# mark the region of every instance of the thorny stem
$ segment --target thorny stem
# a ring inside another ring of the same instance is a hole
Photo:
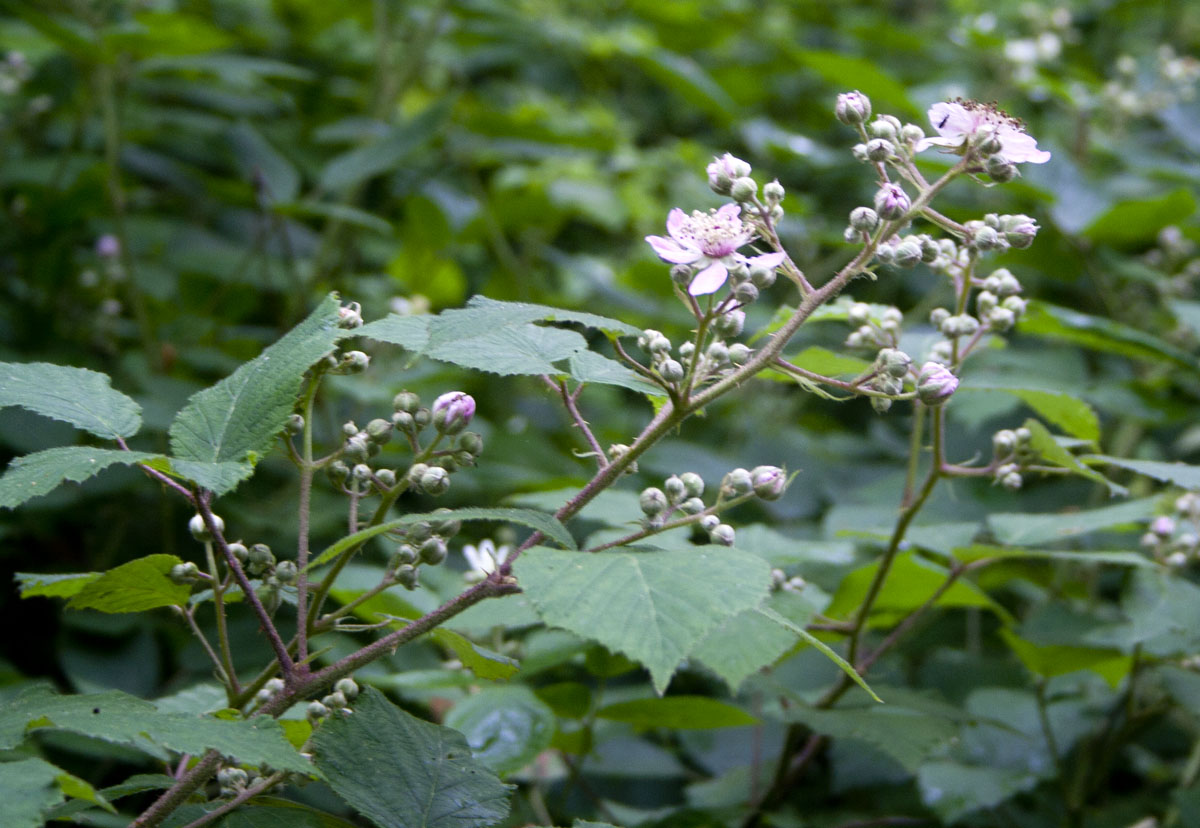
[[[284,771],[280,771],[260,779],[253,784],[248,786],[223,805],[187,824],[182,828],[199,828],[212,823],[229,813],[253,797],[264,792],[287,779],[288,773]]]
[[[795,365],[780,356],[775,361],[775,365],[789,373],[802,378],[848,391],[860,396],[875,397],[897,400],[911,399],[915,397],[915,392],[910,392],[898,394],[891,394],[866,387],[861,384],[864,380],[858,380],[851,382],[839,380],[816,373]]]
[[[757,496],[753,492],[725,501],[721,501],[706,509],[693,515],[689,515],[635,532],[619,539],[588,548],[587,552],[592,553],[629,544],[648,537],[673,529],[697,523],[705,516],[712,515],[753,499]]]
[[[308,642],[307,618],[308,610],[308,574],[307,569],[310,550],[310,534],[309,530],[312,486],[314,470],[313,453],[313,434],[312,421],[315,394],[320,383],[321,374],[316,371],[309,381],[302,402],[303,430],[299,474],[297,567],[298,571],[297,590],[297,661],[301,663],[301,672],[307,672]]]
[[[576,426],[584,436],[600,468],[604,467],[608,461],[603,449],[591,430],[589,425],[582,415],[577,405],[577,401],[582,385],[573,393],[569,391],[565,380],[559,380],[557,383],[548,376],[543,375],[543,379],[549,387],[559,393],[564,405]]]

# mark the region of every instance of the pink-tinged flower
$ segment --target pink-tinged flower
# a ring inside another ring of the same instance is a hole
[[[698,269],[687,290],[692,296],[716,292],[728,279],[728,265],[741,263],[748,267],[775,268],[784,260],[784,253],[774,253],[746,258],[736,252],[754,238],[754,230],[740,218],[740,206],[728,204],[707,214],[696,210],[689,216],[677,207],[668,214],[667,225],[669,237],[647,235],[646,240],[663,260],[671,263],[694,266]]]
[[[453,434],[463,430],[468,425],[476,410],[476,404],[473,397],[463,392],[453,391],[440,395],[435,401],[432,407],[432,419],[434,424],[439,430]]]
[[[1023,123],[992,104],[986,104],[971,100],[959,100],[936,103],[929,109],[928,116],[939,137],[925,138],[916,145],[916,151],[922,151],[931,146],[938,146],[957,149],[987,130],[999,141],[1000,149],[997,155],[1012,163],[1045,163],[1052,155],[1047,151],[1037,149],[1037,141],[1025,132]]]
[[[733,181],[742,177],[749,176],[751,172],[751,165],[727,152],[723,156],[717,157],[707,166],[706,171],[710,187],[719,194],[726,195],[730,193]]]

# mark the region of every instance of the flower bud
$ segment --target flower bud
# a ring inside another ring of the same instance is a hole
[[[370,453],[370,445],[365,435],[360,433],[355,435],[347,440],[344,446],[343,451],[344,456],[349,460],[359,462],[366,460]]]
[[[1010,472],[1001,478],[1000,483],[1007,489],[1014,491],[1019,490],[1023,484],[1023,477],[1017,472]]]
[[[700,519],[699,526],[706,532],[711,533],[720,523],[720,519],[715,515],[709,514],[711,515],[706,515]]]
[[[735,365],[742,365],[748,360],[753,351],[747,346],[741,343],[735,343],[728,348],[729,361]]]
[[[706,357],[714,364],[718,366],[725,365],[729,360],[729,356],[728,349],[723,342],[718,341],[712,343],[707,349],[705,353]]]
[[[334,686],[334,691],[341,694],[348,701],[352,701],[359,695],[360,689],[356,682],[352,678],[346,677],[337,681]]]
[[[328,716],[330,712],[328,707],[327,707],[319,701],[314,701],[310,702],[306,709],[306,717],[310,724],[316,725],[322,719]]]
[[[668,338],[660,332],[652,329],[647,329],[638,338],[638,344],[650,353],[655,354],[669,352],[671,349],[671,344]]]
[[[951,316],[950,311],[944,308],[939,307],[933,309],[930,313],[930,323],[940,331],[944,323]]]
[[[921,251],[921,260],[926,263],[931,263],[937,260],[941,254],[941,248],[937,241],[927,235],[923,235],[919,240]]]
[[[339,692],[335,691],[321,698],[321,703],[333,710],[339,710],[347,707],[347,700],[345,696]]]
[[[745,312],[739,309],[734,309],[716,318],[713,324],[715,331],[719,334],[725,337],[730,338],[738,336],[742,331],[744,327],[745,318]]]
[[[369,364],[370,360],[369,356],[364,352],[357,350],[352,350],[344,353],[338,365],[338,369],[341,373],[348,374],[356,374],[365,371]]]
[[[1016,448],[1017,442],[1016,434],[1012,430],[1004,429],[996,432],[993,436],[993,449],[995,456],[1001,458],[1010,456]]]
[[[858,326],[865,325],[870,320],[871,307],[865,303],[857,302],[850,305],[847,312],[847,320],[851,325]]]
[[[692,497],[687,499],[680,505],[680,509],[687,515],[695,515],[704,511],[705,505],[699,497]]]
[[[246,546],[240,542],[234,542],[228,544],[229,551],[237,561],[244,564],[248,559],[248,550]]]
[[[676,359],[668,358],[661,362],[658,367],[658,371],[661,377],[668,382],[679,382],[684,378],[685,374],[683,367]]]
[[[172,566],[168,574],[169,580],[178,585],[185,585],[194,583],[200,579],[198,566],[193,562],[186,562]]]
[[[97,239],[95,245],[95,251],[97,256],[103,259],[115,260],[120,256],[121,250],[120,242],[118,238],[111,234],[104,234]]]
[[[1031,246],[1037,235],[1039,228],[1035,220],[1027,216],[1019,214],[1017,215],[1010,215],[1002,217],[1001,225],[1007,242],[1015,249],[1025,249]]]
[[[351,471],[351,473],[354,479],[359,482],[365,482],[370,480],[372,476],[372,471],[369,465],[362,463],[355,465]]]
[[[847,125],[853,125],[865,123],[870,116],[872,111],[870,100],[867,96],[857,91],[843,93],[838,95],[835,106],[835,115],[838,120]]]
[[[432,536],[434,532],[432,523],[428,521],[422,521],[408,525],[405,530],[405,535],[408,540],[414,543],[420,543]]]
[[[866,143],[866,154],[869,159],[876,162],[882,162],[895,155],[893,143],[885,138],[875,138]]]
[[[469,395],[459,391],[452,391],[441,395],[435,401],[432,408],[432,422],[438,430],[448,434],[457,434],[466,428],[474,414],[476,409],[475,400]]]
[[[726,494],[732,496],[739,496],[747,494],[753,490],[754,484],[749,471],[743,468],[737,468],[727,473],[723,479],[722,484],[722,491]]]
[[[929,406],[940,405],[950,398],[958,386],[959,380],[947,367],[935,362],[927,362],[921,368],[917,382],[917,394],[922,403]]]
[[[980,251],[989,251],[998,248],[1002,243],[1001,238],[995,229],[985,226],[977,228],[970,242],[971,246]]]
[[[899,185],[889,183],[882,186],[877,192],[874,199],[874,207],[879,216],[886,220],[892,221],[902,219],[911,207],[911,200]]]
[[[418,549],[418,557],[422,562],[431,566],[435,566],[441,564],[447,556],[448,550],[445,541],[440,537],[435,535],[424,541]]]
[[[773,206],[782,201],[785,195],[785,190],[782,184],[776,179],[764,185],[763,190],[763,197],[768,204]]]
[[[751,472],[754,493],[761,499],[771,501],[776,500],[782,495],[787,483],[786,475],[782,469],[778,467],[765,465],[754,468]]]
[[[246,570],[253,575],[258,575],[275,565],[276,559],[272,551],[267,544],[258,543],[251,546],[248,553]]]
[[[867,148],[865,143],[859,143],[852,146],[851,153],[854,159],[862,163],[866,163],[870,160],[867,154]]]
[[[899,120],[893,116],[884,114],[878,116],[868,127],[868,131],[872,136],[893,141],[897,140],[902,126]]]
[[[1012,328],[1016,320],[1016,315],[1009,309],[1005,307],[994,307],[987,314],[986,319],[989,327],[994,330],[1003,332]]]
[[[296,563],[290,560],[285,560],[278,563],[275,568],[275,576],[282,584],[292,585],[298,580],[298,569]]]
[[[1156,535],[1165,539],[1170,537],[1174,534],[1176,527],[1175,521],[1170,516],[1160,516],[1153,521],[1150,526],[1150,531]]]
[[[751,267],[749,275],[750,282],[756,289],[763,290],[769,288],[775,283],[777,276],[775,268],[771,268],[759,266]]]
[[[1014,430],[1018,446],[1019,447],[1027,447],[1031,444],[1032,438],[1032,434],[1031,430],[1025,427],[1021,427]]]
[[[733,290],[733,296],[739,303],[744,305],[753,303],[759,297],[759,289],[751,282],[745,282],[735,286]]]
[[[340,307],[338,311],[338,326],[347,329],[352,329],[362,326],[363,322],[361,311],[361,305],[357,302],[351,302],[346,305]]]
[[[1006,183],[1016,178],[1018,174],[1018,170],[1015,164],[1007,160],[1002,155],[994,154],[988,157],[985,167],[988,174],[993,180],[999,183]]]
[[[366,432],[368,439],[374,442],[382,444],[390,440],[392,433],[393,425],[390,421],[380,418],[372,419],[367,425]]]
[[[651,487],[642,491],[639,498],[639,505],[644,514],[650,517],[655,517],[665,511],[669,508],[668,498],[662,490],[655,487]]]
[[[404,564],[413,564],[417,559],[417,550],[410,544],[398,544],[389,561],[389,565],[394,568]]]
[[[1186,553],[1181,551],[1176,551],[1166,556],[1163,561],[1168,567],[1177,568],[1184,566],[1188,561],[1188,557]]]
[[[286,427],[287,431],[291,434],[297,434],[302,432],[305,426],[305,420],[303,416],[297,413],[293,413],[289,418]]]
[[[925,131],[918,125],[910,123],[905,123],[901,130],[899,137],[902,142],[910,145],[920,143],[925,137]]]
[[[864,206],[860,206],[852,210],[849,216],[849,223],[851,227],[860,232],[867,233],[871,233],[879,226],[880,220],[878,213],[869,207]]]
[[[746,202],[752,200],[757,195],[757,184],[754,179],[747,176],[743,176],[734,180],[731,186],[730,195],[735,201],[742,202]]]
[[[997,305],[997,296],[988,290],[984,290],[977,295],[976,302],[976,310],[981,316],[985,315]]]
[[[384,468],[376,470],[375,477],[377,481],[382,487],[389,488],[393,487],[396,483],[396,476],[393,470]]]
[[[990,129],[987,127],[981,127],[976,137],[976,147],[982,156],[994,156],[1003,149],[1002,143],[994,129]]]
[[[688,495],[687,487],[679,476],[672,475],[665,480],[663,489],[669,501],[673,504],[678,503],[685,499]]]
[[[894,247],[894,262],[898,267],[905,268],[910,268],[921,262],[923,254],[920,243],[914,240],[907,239]]]
[[[726,546],[733,546],[735,539],[735,532],[732,526],[722,523],[713,528],[709,535],[710,541],[715,544]]]
[[[630,452],[630,446],[623,444],[611,444],[608,450],[609,457],[612,462],[616,462],[622,458]],[[636,473],[638,469],[638,465],[636,461],[629,464],[626,468],[625,474],[631,474]]]
[[[419,577],[419,573],[416,567],[410,564],[403,564],[397,568],[395,575],[396,582],[403,586],[406,589],[411,591],[416,588]]]
[[[225,767],[217,772],[217,780],[219,785],[222,790],[222,795],[243,790],[250,779],[246,771],[240,768],[232,767]]]
[[[397,412],[405,412],[412,415],[420,406],[420,399],[418,395],[405,389],[393,397],[393,409]]]
[[[897,349],[885,348],[879,351],[876,362],[880,369],[895,378],[902,378],[907,374],[912,361],[909,355]]]
[[[336,485],[342,485],[350,473],[349,467],[343,460],[333,460],[326,468],[327,474],[332,482]]]
[[[966,336],[970,336],[977,332],[979,325],[978,320],[967,314],[963,314],[946,318],[943,322],[940,329],[942,334],[950,338],[956,338]]]
[[[196,514],[189,521],[188,528],[194,538],[199,541],[206,542],[213,540],[213,536],[208,527],[202,515]],[[223,532],[225,527],[224,522],[219,516],[214,513],[211,516],[214,527],[219,532]]]
[[[1200,496],[1193,492],[1187,492],[1176,499],[1174,503],[1175,511],[1182,517],[1195,519],[1200,517]]]
[[[446,492],[450,486],[450,480],[449,473],[443,468],[434,466],[427,469],[420,479],[419,484],[420,489],[432,496],[440,495]]]
[[[286,686],[286,685],[283,679],[276,677],[268,680],[263,686],[263,690],[272,696],[277,695],[283,692]]]
[[[748,163],[726,152],[723,156],[717,157],[706,167],[706,171],[710,188],[715,192],[721,195],[729,195],[734,179],[749,176],[752,170]]]
[[[477,456],[481,454],[483,449],[484,443],[482,436],[476,432],[467,431],[458,436],[457,444],[459,449],[467,452],[473,456]]]

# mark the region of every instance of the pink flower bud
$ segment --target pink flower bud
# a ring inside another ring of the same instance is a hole
[[[945,366],[935,362],[927,362],[922,367],[918,376],[917,389],[918,396],[922,403],[929,406],[940,405],[950,398],[957,388],[959,383],[958,378]]]
[[[436,399],[432,408],[432,421],[436,428],[447,433],[457,433],[465,429],[474,415],[476,408],[476,404],[473,398],[464,392],[455,391],[445,393]]]

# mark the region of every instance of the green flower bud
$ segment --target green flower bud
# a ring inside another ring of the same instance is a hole
[[[207,542],[213,540],[213,536],[208,527],[202,515],[196,514],[189,521],[188,527],[190,532],[195,539],[202,542]],[[223,532],[225,527],[224,522],[219,516],[214,513],[211,517],[215,529],[219,532]]]
[[[906,123],[901,129],[899,138],[902,142],[910,145],[920,143],[925,137],[925,132],[920,126],[910,123]]]
[[[408,564],[404,564],[397,568],[395,577],[397,582],[406,589],[411,591],[416,588],[418,582],[419,576],[418,570],[412,565]]]
[[[983,226],[976,230],[971,240],[971,246],[980,251],[987,251],[994,250],[1002,244],[999,234],[993,229],[989,227]]]
[[[902,378],[907,374],[912,362],[911,357],[902,351],[891,348],[883,348],[879,353],[876,360],[876,364],[882,371],[895,378]]]
[[[937,260],[941,254],[941,248],[937,241],[927,235],[920,237],[919,241],[921,249],[921,261],[928,264]]]
[[[870,207],[860,206],[851,211],[849,218],[849,225],[856,231],[863,233],[871,233],[879,226],[880,218],[878,214]]]
[[[785,195],[785,190],[778,180],[774,180],[764,185],[763,190],[763,196],[766,202],[772,206],[782,201]]]
[[[338,367],[338,371],[345,374],[355,374],[360,373],[366,370],[369,364],[370,358],[366,353],[356,350],[352,350],[344,353]]]
[[[650,517],[656,517],[668,509],[669,505],[666,494],[661,490],[655,487],[651,487],[642,491],[639,498],[639,505],[644,514]]]
[[[687,499],[680,505],[680,509],[687,515],[695,515],[704,511],[705,505],[701,498],[697,497],[692,497]]]
[[[180,585],[185,585],[194,583],[200,579],[198,566],[192,562],[187,562],[173,566],[168,573],[168,578],[174,583]]]
[[[222,790],[222,795],[227,795],[244,789],[248,783],[249,777],[246,771],[240,768],[234,767],[226,767],[217,772],[217,780],[219,785]]]
[[[670,276],[673,282],[681,287],[686,287],[690,284],[694,277],[696,272],[695,268],[685,264],[675,264],[670,270]]]
[[[244,564],[248,559],[248,550],[246,546],[240,542],[228,543],[229,550],[235,559]]]
[[[277,677],[268,680],[264,685],[263,690],[267,692],[273,696],[283,692],[286,686],[286,685],[283,679]]]
[[[665,480],[663,488],[666,495],[670,503],[675,504],[679,503],[687,497],[687,488],[679,476],[672,475]]]
[[[922,261],[922,249],[920,243],[909,239],[907,239],[893,248],[895,265],[902,268],[911,268]]]
[[[412,484],[419,486],[421,477],[431,467],[424,463],[414,463],[409,469],[406,475]]]
[[[288,432],[292,434],[297,434],[303,431],[305,424],[305,420],[303,416],[297,413],[293,413],[289,418],[286,427]]]
[[[684,378],[685,374],[683,367],[679,362],[670,358],[666,358],[658,367],[658,371],[661,377],[668,382],[679,382]]]
[[[997,306],[997,296],[988,290],[983,290],[977,295],[976,302],[976,311],[982,316],[986,315],[990,310]]]
[[[298,580],[298,569],[296,563],[290,560],[285,560],[278,563],[275,568],[275,576],[282,584],[292,585]]]
[[[1005,298],[1001,303],[1001,307],[1013,313],[1014,319],[1018,318],[1024,314],[1026,308],[1026,304],[1025,300],[1018,296],[1013,295]]]
[[[331,462],[326,466],[326,472],[332,483],[336,486],[342,486],[350,473],[350,468],[345,462],[339,459]]]
[[[981,127],[977,139],[976,147],[981,155],[986,156],[993,156],[1000,152],[1003,148],[1002,143],[994,129],[988,129],[988,127]]]
[[[1018,447],[1027,447],[1031,444],[1032,438],[1032,432],[1027,427],[1021,427],[1014,430]]]
[[[272,551],[267,544],[258,543],[251,546],[248,553],[247,570],[250,574],[257,575],[261,574],[276,563],[276,559]]]
[[[713,528],[709,535],[710,541],[715,544],[726,546],[733,546],[735,539],[735,532],[732,526],[722,523]]]
[[[396,482],[396,476],[394,471],[390,469],[378,469],[375,473],[375,477],[380,485],[385,488],[390,488],[394,486]]]
[[[1007,489],[1015,491],[1020,489],[1023,484],[1023,478],[1018,472],[1010,472],[1002,477],[1000,483]]]
[[[450,486],[450,478],[449,474],[445,469],[434,466],[427,469],[420,479],[419,484],[420,489],[432,496],[437,496],[446,492]]]
[[[1037,235],[1039,228],[1035,220],[1022,214],[1002,216],[1001,228],[1004,233],[1006,241],[1015,249],[1025,249],[1031,246]]]
[[[318,701],[311,701],[306,709],[306,717],[310,724],[316,725],[322,719],[328,716],[330,712],[329,708]]]
[[[393,414],[392,418],[392,422],[395,428],[405,433],[411,434],[417,430],[415,420],[412,414],[402,411]]]
[[[365,482],[370,480],[372,476],[372,470],[368,465],[360,463],[354,466],[351,473],[355,480],[361,482]]]
[[[321,703],[333,710],[340,710],[346,707],[348,702],[345,696],[338,691],[334,691],[321,699]]]
[[[344,423],[341,428],[344,436],[348,437],[352,437],[358,434],[360,430],[356,424],[352,420]]]
[[[704,480],[697,474],[693,472],[686,472],[678,477],[684,485],[686,493],[689,497],[699,497],[703,495],[705,488]]]
[[[867,96],[857,91],[839,94],[835,106],[835,117],[844,124],[851,125],[865,123],[871,114],[871,103]]]
[[[422,543],[418,551],[418,556],[423,563],[433,566],[438,565],[444,561],[447,556],[448,551],[445,541],[440,537],[435,535]]]
[[[699,526],[706,532],[711,533],[720,523],[720,519],[715,515],[709,514],[711,515],[706,515],[700,519]]]
[[[749,347],[741,343],[735,343],[729,347],[728,352],[729,361],[735,365],[742,365],[749,359],[753,352]]]
[[[434,534],[434,530],[433,523],[429,521],[422,521],[406,526],[405,537],[411,542],[419,544]]]
[[[893,402],[891,399],[883,397],[870,397],[870,403],[875,412],[881,414],[886,413],[892,406]]]
[[[944,308],[939,307],[933,309],[930,313],[930,322],[936,329],[941,330],[944,323],[951,315],[950,311]]]
[[[731,198],[738,202],[746,202],[751,200],[756,196],[757,190],[757,184],[754,179],[748,176],[744,176],[736,179],[732,182],[730,193]]]
[[[995,456],[1002,458],[1011,455],[1015,449],[1017,444],[1017,438],[1015,433],[1007,428],[996,432],[993,436],[992,443]]]
[[[871,161],[882,162],[895,155],[895,148],[891,141],[884,138],[876,138],[867,142],[866,147],[866,152],[867,156]]]
[[[999,331],[1006,331],[1013,327],[1016,320],[1016,316],[1012,311],[1005,307],[994,307],[988,313],[986,317],[989,327],[994,330]]]
[[[985,167],[988,174],[992,179],[998,183],[1006,183],[1015,179],[1018,175],[1018,170],[1015,164],[1005,159],[1002,155],[995,154],[988,157]]]
[[[734,309],[718,317],[713,323],[714,329],[718,334],[727,338],[732,338],[740,335],[744,327],[745,319],[745,312],[739,309]]]
[[[761,499],[770,501],[777,500],[785,490],[787,481],[786,475],[782,469],[778,467],[765,465],[754,468],[751,472],[754,493]]]
[[[848,323],[854,326],[861,326],[866,324],[870,321],[871,310],[870,306],[865,303],[857,302],[850,305],[847,312],[847,319]]]
[[[413,415],[414,422],[417,429],[422,429],[429,425],[432,417],[430,410],[426,408],[419,408]]]
[[[349,701],[353,701],[359,695],[360,689],[356,682],[351,678],[347,677],[339,680],[335,683],[334,688],[335,692],[341,693],[344,698]]]
[[[397,394],[393,400],[393,405],[394,411],[407,413],[411,415],[420,407],[420,398],[416,393],[405,390]]]
[[[729,351],[723,342],[716,341],[712,343],[706,351],[706,357],[713,363],[719,366],[724,365],[729,362]]]
[[[753,489],[754,484],[749,471],[743,468],[737,468],[727,473],[723,479],[722,484],[722,491],[728,495],[735,496],[744,495],[750,493]]]
[[[775,283],[777,276],[776,269],[757,266],[751,268],[749,275],[750,283],[759,290],[764,290],[770,287]]]
[[[745,305],[753,303],[759,296],[759,289],[751,282],[746,282],[738,284],[734,287],[733,292],[734,297],[740,304]]]
[[[457,442],[458,447],[474,456],[479,456],[482,452],[484,443],[481,435],[475,432],[467,431],[459,435]]]
[[[887,115],[881,115],[868,125],[868,132],[876,138],[883,138],[889,140],[896,140],[899,136],[899,132],[902,127],[898,119],[893,116]]]
[[[405,543],[397,546],[390,559],[389,564],[393,569],[404,564],[412,564],[416,562],[418,555],[417,550],[411,544]]]
[[[623,444],[611,444],[608,450],[609,457],[612,462],[616,462],[627,454],[630,450],[630,446]],[[638,464],[634,462],[629,464],[625,470],[625,474],[632,474],[637,472],[638,468]]]
[[[977,332],[979,325],[978,321],[972,316],[965,314],[945,318],[941,326],[941,333],[950,338],[970,336]]]
[[[393,427],[392,423],[381,418],[377,418],[370,421],[365,429],[369,440],[382,444],[386,443],[391,439]]]
[[[355,435],[347,440],[343,449],[343,455],[349,460],[353,462],[361,462],[367,459],[370,454],[370,444],[366,439],[365,435],[360,433]]]

